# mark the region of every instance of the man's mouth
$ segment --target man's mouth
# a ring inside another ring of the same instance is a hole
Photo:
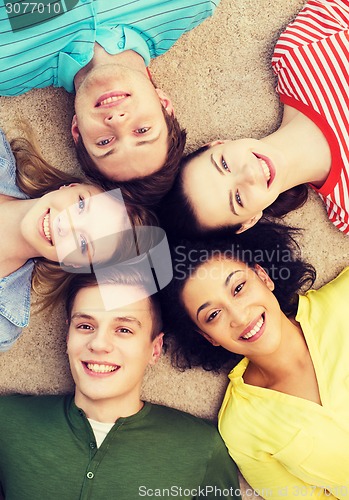
[[[110,373],[118,370],[121,366],[112,364],[107,364],[93,363],[83,362],[83,363],[87,368],[89,370],[94,373]]]
[[[131,95],[127,93],[115,92],[109,92],[111,93],[101,95],[96,103],[95,107],[109,107],[114,105],[125,99]]]
[[[259,333],[264,323],[265,319],[264,313],[260,318],[255,324],[252,329],[251,329],[243,335],[239,337],[242,339],[247,340],[253,339],[252,338]]]
[[[44,217],[43,220],[42,226],[44,235],[48,242],[52,245],[53,245],[52,236],[51,237],[50,218],[50,210],[48,210],[48,211]]]

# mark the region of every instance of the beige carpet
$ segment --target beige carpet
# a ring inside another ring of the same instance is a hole
[[[304,0],[222,0],[213,18],[182,38],[171,51],[152,63],[151,68],[155,82],[172,96],[179,119],[188,131],[188,150],[208,141],[220,138],[259,137],[275,129],[280,119],[280,108],[274,90],[275,82],[271,71],[270,60],[274,44],[280,32],[304,4]],[[62,306],[57,308],[53,314],[43,313],[32,316],[30,324],[12,351],[0,355],[0,393],[13,391],[39,394],[67,392],[72,386],[65,354],[65,320]],[[36,90],[16,98],[0,98],[0,124],[6,131],[19,117],[28,119],[37,132],[44,154],[48,160],[61,169],[78,171],[70,135],[70,122],[73,111],[73,98],[60,89]],[[165,355],[161,362],[148,373],[144,386],[144,398],[179,408],[204,417],[215,419],[226,384],[226,374],[218,376],[197,369],[181,373],[172,368]],[[303,254],[316,266],[318,273],[317,287],[333,277],[349,262],[349,237],[345,237],[329,223],[320,200],[314,194],[305,206],[287,220],[306,229],[302,240]]]

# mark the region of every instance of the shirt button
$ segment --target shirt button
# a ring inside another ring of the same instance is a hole
[[[118,43],[118,47],[121,49],[125,48],[124,47],[124,42],[120,41]]]
[[[93,472],[88,472],[87,474],[87,478],[90,479],[92,479],[94,476]]]
[[[89,442],[91,443],[89,445],[91,449],[94,449],[96,446],[97,445],[93,442]]]

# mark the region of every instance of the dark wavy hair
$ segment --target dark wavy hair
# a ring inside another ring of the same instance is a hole
[[[125,181],[112,181],[99,171],[97,166],[88,153],[80,135],[75,145],[77,157],[81,168],[88,178],[99,183],[107,190],[121,188],[125,199],[129,204],[140,205],[149,207],[157,204],[165,195],[170,189],[178,172],[186,141],[186,130],[182,129],[177,119],[162,106],[162,110],[168,130],[168,147],[167,154],[164,165],[157,171],[149,175]]]
[[[182,291],[189,277],[203,264],[213,258],[227,258],[243,262],[252,268],[257,264],[264,268],[274,281],[275,287],[274,293],[280,305],[282,311],[288,316],[295,316],[298,305],[298,292],[303,292],[312,286],[316,277],[315,268],[301,259],[299,247],[295,237],[301,230],[284,225],[269,222],[261,223],[242,234],[234,235],[224,230],[217,231],[214,238],[192,241],[184,240],[171,242],[171,247],[174,275],[172,281],[161,293],[161,298],[165,330],[171,340],[172,346],[172,363],[182,369],[201,366],[206,370],[218,371],[229,363],[235,365],[242,357],[219,347],[215,347],[197,332],[197,327],[189,317],[182,300]]]
[[[171,189],[158,206],[158,214],[162,225],[170,235],[175,234],[180,234],[184,237],[191,238],[199,238],[203,235],[210,234],[212,230],[204,227],[198,222],[196,214],[190,201],[184,191],[183,174],[190,161],[199,156],[210,147],[205,145],[184,157],[181,163],[179,173]],[[288,213],[304,205],[308,197],[308,188],[306,184],[301,184],[281,193],[275,201],[263,210],[263,220],[270,221],[271,217],[282,218]],[[242,226],[239,225],[222,226],[222,228],[235,232]]]

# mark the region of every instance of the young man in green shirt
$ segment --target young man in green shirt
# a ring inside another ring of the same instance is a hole
[[[35,500],[46,497],[52,500],[103,499],[134,500],[146,496],[186,498],[240,498],[236,468],[214,426],[210,423],[174,409],[141,401],[141,386],[146,366],[155,364],[160,357],[163,340],[160,311],[156,296],[152,295],[137,274],[128,273],[126,277],[121,273],[116,277],[97,278],[93,275],[76,275],[72,281],[67,298],[68,325],[67,352],[75,387],[75,395],[59,396],[8,396],[0,398],[0,487],[6,500]],[[113,310],[105,307],[104,296],[113,301]]]

